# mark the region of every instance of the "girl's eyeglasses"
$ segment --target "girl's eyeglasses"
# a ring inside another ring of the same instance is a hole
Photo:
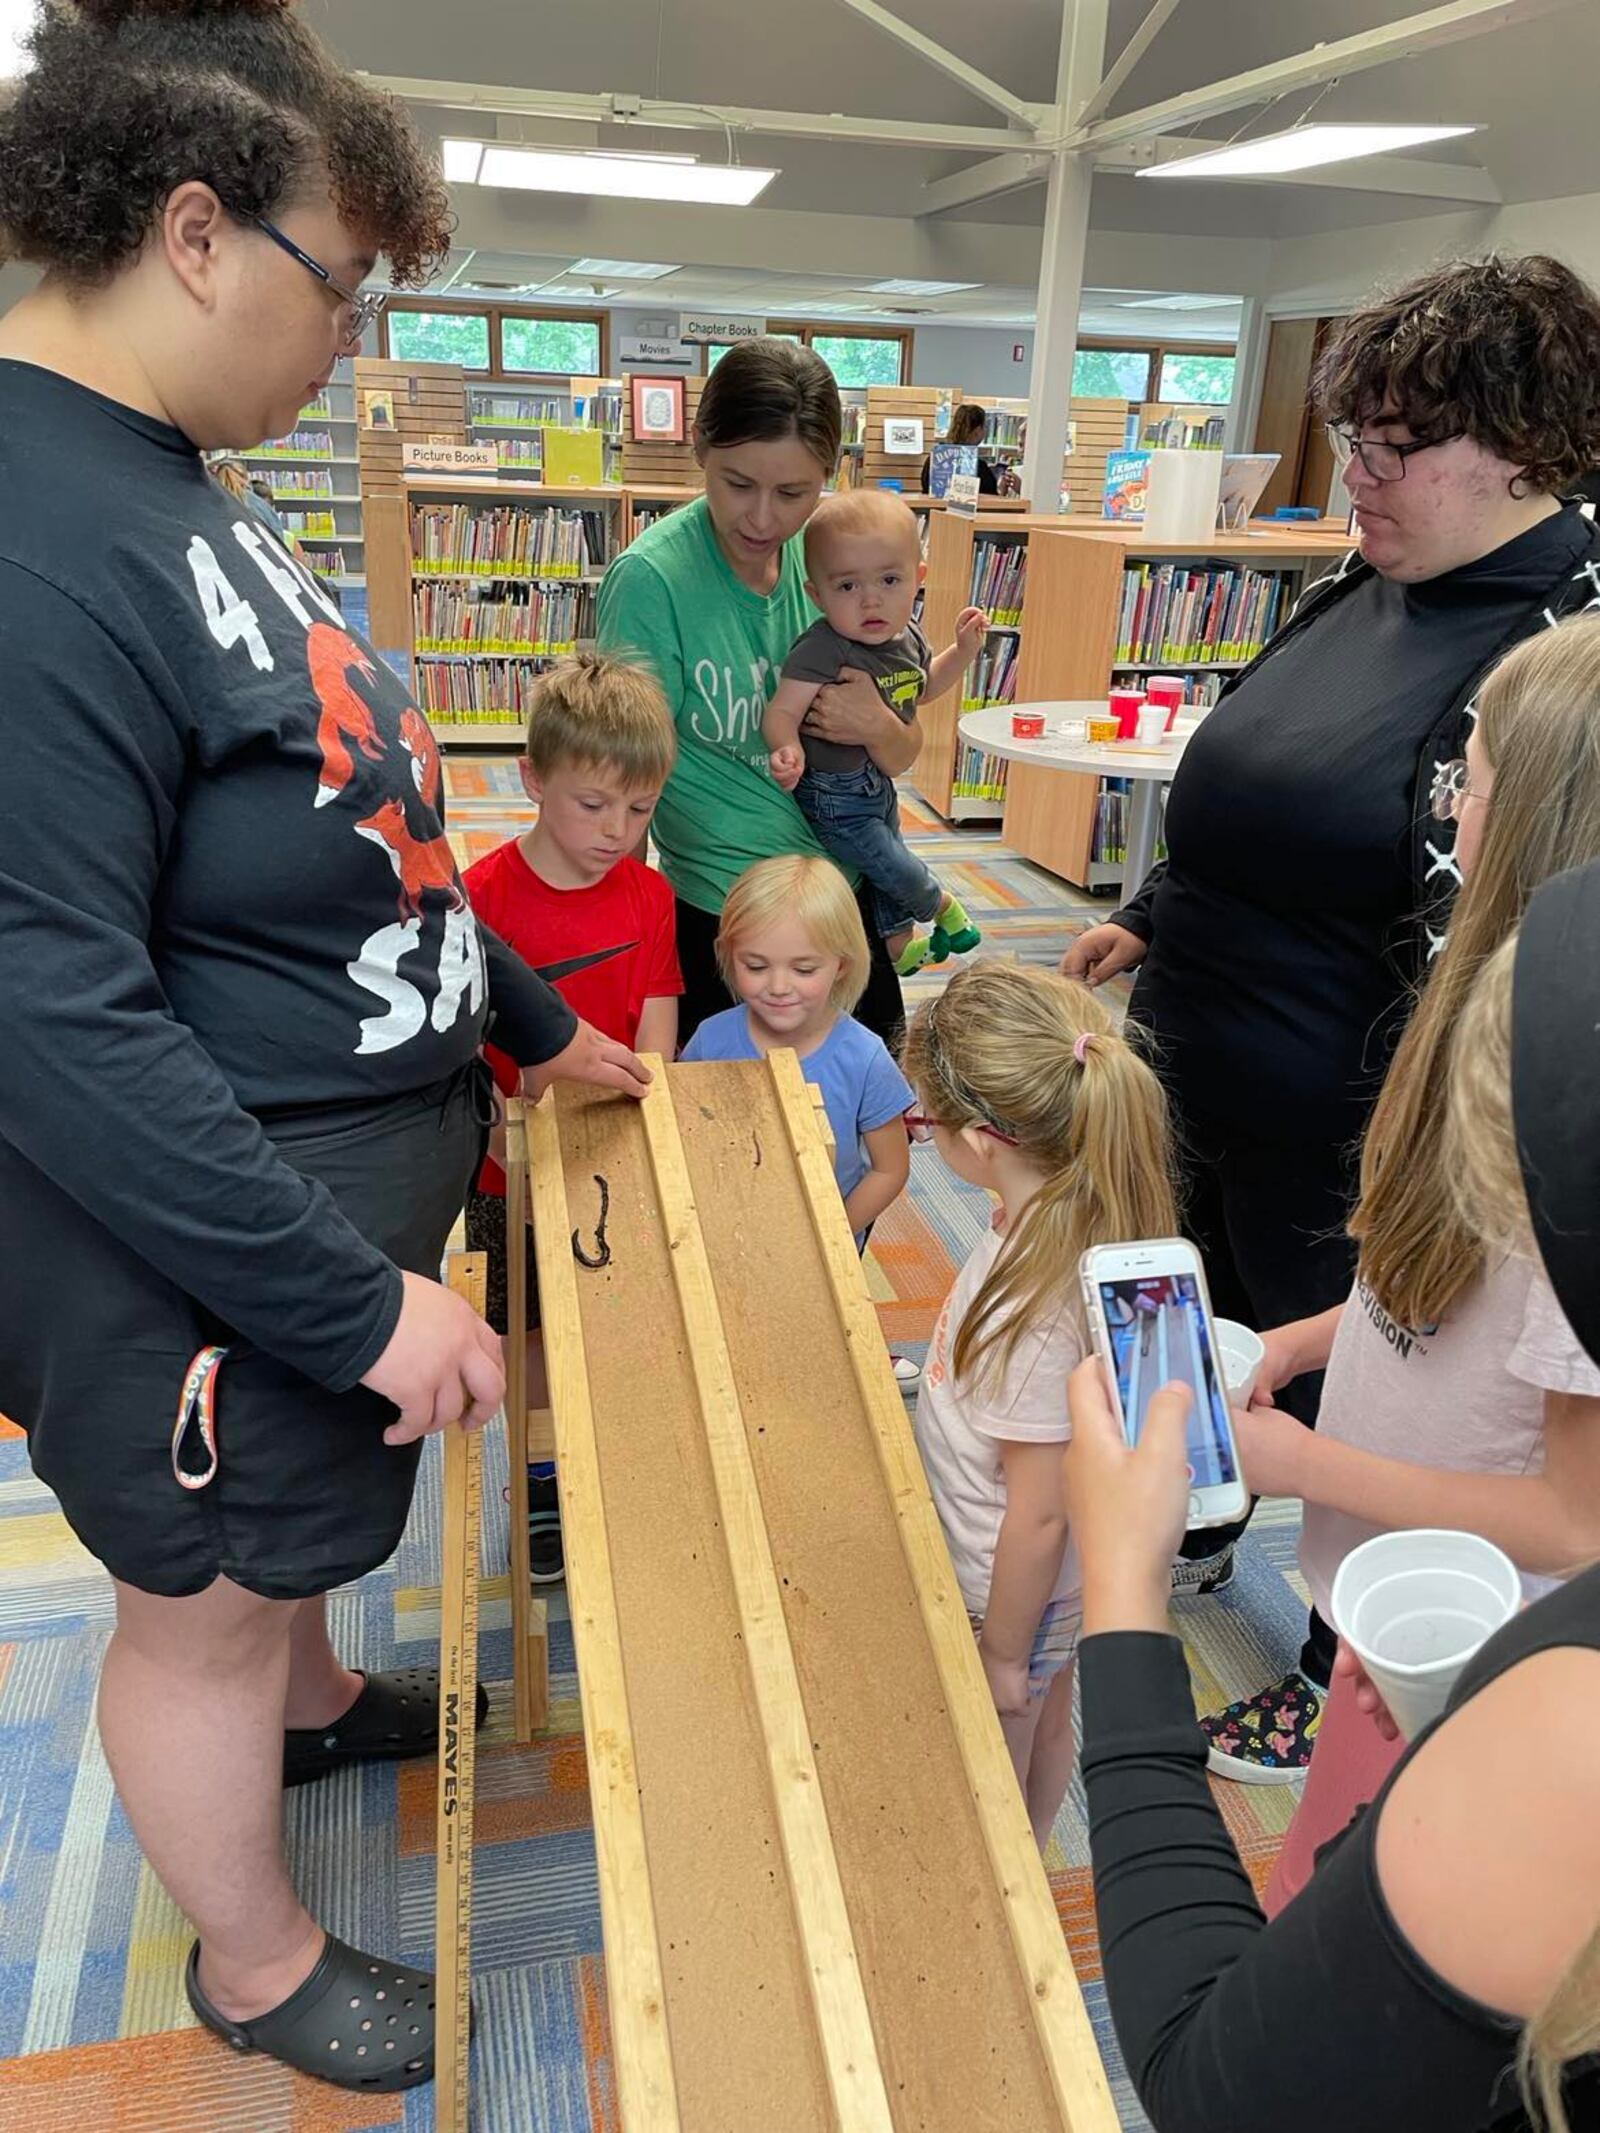
[[[335,278],[328,269],[301,248],[279,228],[264,217],[251,217],[255,226],[282,250],[320,280],[350,314],[345,340],[347,346],[356,344],[382,311],[387,301],[387,292],[354,290]]]
[[[917,1112],[907,1112],[904,1116],[904,1123],[913,1142],[923,1144],[932,1140],[935,1128],[944,1122]],[[974,1120],[962,1122],[975,1125],[979,1131],[1007,1146],[1015,1147],[1019,1145],[1015,1137],[984,1121]],[[946,1128],[953,1131],[960,1128]]]
[[[1468,784],[1469,767],[1464,757],[1439,764],[1431,788],[1431,808],[1434,819],[1442,823],[1457,820],[1463,803],[1469,798],[1480,797]]]

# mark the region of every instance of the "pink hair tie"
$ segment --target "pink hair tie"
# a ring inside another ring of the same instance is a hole
[[[1085,1032],[1078,1036],[1073,1045],[1073,1057],[1081,1068],[1084,1064],[1092,1039],[1093,1033]]]

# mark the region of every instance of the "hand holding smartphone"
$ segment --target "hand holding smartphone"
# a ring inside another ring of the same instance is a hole
[[[1151,1398],[1168,1382],[1184,1383],[1192,1393],[1187,1444],[1190,1478],[1189,1529],[1226,1524],[1245,1515],[1250,1501],[1240,1466],[1203,1270],[1196,1249],[1180,1238],[1092,1248],[1083,1255],[1080,1268],[1092,1341],[1102,1359],[1128,1442],[1136,1445]]]

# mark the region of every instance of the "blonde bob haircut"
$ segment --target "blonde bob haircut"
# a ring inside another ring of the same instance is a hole
[[[866,989],[871,955],[856,897],[836,865],[822,857],[789,854],[760,861],[737,879],[725,900],[715,947],[718,969],[729,989],[737,993],[732,959],[740,945],[784,920],[798,923],[819,953],[837,958],[841,968],[829,994],[830,1005],[839,1013],[850,1014]]]
[[[578,769],[611,774],[629,791],[659,790],[667,780],[676,759],[676,736],[671,712],[659,685],[643,667],[589,652],[560,662],[538,677],[531,690],[525,752],[529,768],[541,779],[559,770]]]

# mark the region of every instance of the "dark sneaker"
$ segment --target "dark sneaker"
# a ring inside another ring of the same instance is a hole
[[[1201,1558],[1177,1558],[1172,1566],[1171,1589],[1173,1595],[1187,1597],[1213,1594],[1226,1588],[1233,1580],[1235,1569],[1235,1547],[1230,1543],[1215,1554]]]
[[[1258,1695],[1236,1700],[1224,1710],[1199,1720],[1209,1748],[1209,1769],[1234,1781],[1258,1784],[1285,1784],[1302,1778],[1309,1764],[1326,1705],[1326,1692],[1297,1671]]]
[[[534,1584],[553,1583],[563,1579],[565,1568],[557,1481],[553,1474],[541,1475],[530,1469],[528,1481],[529,1499],[529,1541],[531,1580]]]

